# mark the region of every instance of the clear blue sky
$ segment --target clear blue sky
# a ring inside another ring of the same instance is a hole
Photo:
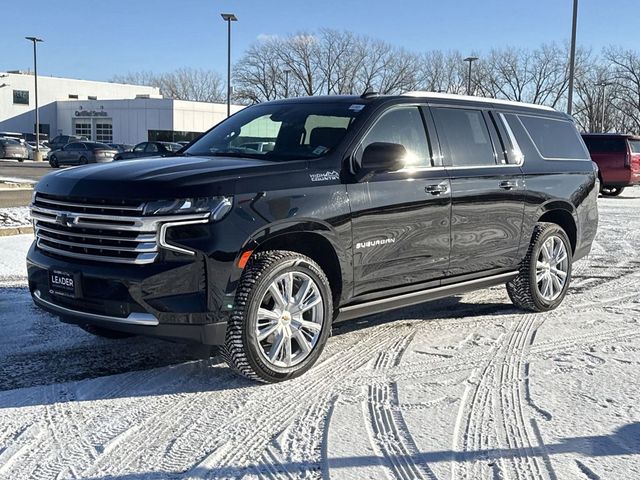
[[[230,11],[240,18],[233,26],[233,53],[235,60],[260,35],[281,35],[301,31],[312,31],[322,27],[351,30],[415,51],[434,49],[456,49],[466,52],[506,46],[531,47],[544,42],[564,42],[569,40],[572,0],[348,0],[111,0],[100,2],[89,0],[30,0],[26,3],[14,0],[3,5],[4,14],[0,34],[0,70],[31,68],[31,46],[23,37],[27,35],[40,35],[46,42],[39,47],[39,70],[41,74],[107,81],[115,74],[144,70],[161,72],[183,67],[208,68],[224,73],[226,68],[226,27],[218,13]],[[596,49],[612,44],[630,48],[640,48],[639,8],[638,0],[580,0],[578,44]]]

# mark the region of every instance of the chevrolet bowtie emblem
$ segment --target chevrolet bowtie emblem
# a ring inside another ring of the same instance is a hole
[[[63,214],[58,214],[55,219],[56,223],[65,226],[70,227],[77,223],[78,222],[78,218],[77,216],[65,213],[61,213]]]

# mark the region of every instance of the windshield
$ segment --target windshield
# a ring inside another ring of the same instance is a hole
[[[184,152],[185,155],[232,156],[258,158],[275,161],[281,161],[316,158],[326,154],[340,142],[355,119],[365,106],[361,104],[337,103],[290,103],[286,104],[270,104],[258,105],[244,109],[212,129]]]

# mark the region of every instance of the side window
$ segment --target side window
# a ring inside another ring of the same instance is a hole
[[[145,152],[150,153],[155,153],[159,151],[159,150],[158,146],[154,143],[148,143],[145,149]]]
[[[544,117],[525,115],[517,115],[524,126],[532,140],[542,157],[549,159],[590,159],[590,155],[585,149],[575,126],[571,121],[564,120],[560,120]]]
[[[135,146],[133,150],[135,152],[142,152],[144,151],[147,144],[146,141]]]
[[[629,140],[629,144],[631,153],[636,154],[640,154],[640,140]]]
[[[473,167],[492,166],[496,165],[496,156],[489,131],[482,112],[478,110],[455,108],[432,108],[439,138],[442,146],[449,158],[452,166]]]
[[[364,138],[356,154],[357,162],[361,160],[362,154],[368,145],[379,142],[400,144],[404,146],[407,152],[407,157],[405,161],[405,167],[424,167],[431,166],[431,155],[429,149],[429,145],[424,124],[418,107],[413,106],[392,109],[381,116]]]

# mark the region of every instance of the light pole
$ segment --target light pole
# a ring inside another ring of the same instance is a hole
[[[291,72],[291,70],[287,69],[286,68],[283,72],[285,75],[285,98],[288,98],[289,84],[289,75]]]
[[[222,13],[221,15],[224,21],[226,21],[228,25],[228,41],[227,64],[227,117],[231,116],[230,115],[231,97],[231,22],[239,20],[234,14],[230,13]]]
[[[569,72],[568,91],[568,99],[567,112],[570,116],[572,114],[573,94],[574,86],[575,64],[576,43],[577,25],[578,0],[573,0],[572,36],[571,39]]]
[[[466,58],[465,57],[464,61],[469,63],[468,70],[468,78],[467,91],[467,95],[471,95],[471,88],[472,68],[472,64],[473,62],[478,60],[478,57],[470,56]]]
[[[601,123],[601,133],[605,133],[605,122],[606,100],[606,87],[610,85],[611,85],[611,83],[606,81],[602,81],[597,83],[596,82],[596,86],[602,87],[602,100]]]
[[[37,62],[37,43],[44,41],[37,37],[34,36],[30,37],[24,37],[33,43],[34,69],[35,89],[35,115],[36,145],[35,149],[34,160],[38,161],[42,161],[42,159],[39,148],[39,143],[40,135],[39,137],[40,123],[39,119],[38,96],[38,85]]]

